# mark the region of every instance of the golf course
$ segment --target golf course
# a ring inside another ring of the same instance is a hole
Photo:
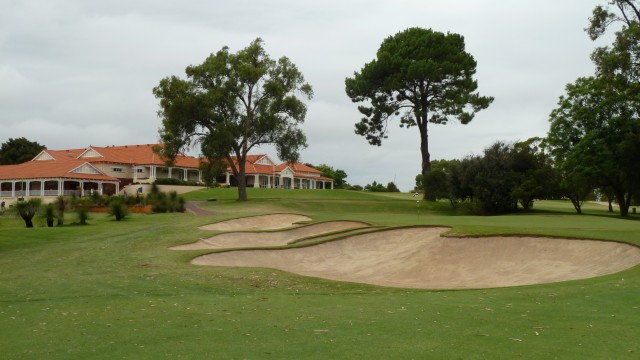
[[[105,214],[91,213],[87,226],[76,225],[73,212],[65,213],[66,225],[48,228],[40,218],[31,230],[9,210],[0,216],[0,352],[3,359],[498,359],[637,359],[640,355],[640,265],[640,215],[609,213],[606,205],[585,202],[582,214],[577,214],[569,201],[536,201],[533,210],[498,216],[474,216],[463,208],[452,209],[448,201],[422,202],[410,194],[339,190],[248,189],[248,202],[237,202],[237,189],[212,188],[184,194],[201,213],[131,214],[122,222]]]

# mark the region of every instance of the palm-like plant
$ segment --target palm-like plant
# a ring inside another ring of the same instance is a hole
[[[41,200],[36,198],[25,201],[18,201],[15,205],[15,210],[18,215],[23,219],[27,228],[33,228],[33,224],[32,220],[35,215],[39,209],[41,205]]]

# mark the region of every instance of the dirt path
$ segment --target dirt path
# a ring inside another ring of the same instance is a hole
[[[213,211],[206,210],[201,208],[198,204],[206,203],[203,201],[187,201],[185,205],[186,210],[191,213],[197,216],[211,216],[215,214]]]

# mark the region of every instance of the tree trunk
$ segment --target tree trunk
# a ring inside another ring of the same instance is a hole
[[[629,202],[625,196],[626,195],[622,192],[618,191],[617,193],[616,191],[616,197],[618,201],[620,211],[620,215],[624,217],[628,216]]]
[[[54,226],[54,222],[53,218],[48,219],[46,220],[47,224],[48,227],[52,227]]]
[[[431,170],[430,156],[428,148],[428,133],[427,126],[428,122],[425,120],[420,124],[418,125],[420,132],[420,139],[421,137],[420,147],[422,159],[422,166],[421,173],[423,177],[423,182],[426,183],[425,180],[427,175]],[[424,199],[428,201],[436,201],[436,197],[425,188]]]
[[[424,182],[424,177],[427,173],[431,171],[430,156],[428,148],[428,138],[427,121],[424,121],[423,125],[419,125],[421,142],[420,147],[422,159],[422,170],[423,180]]]
[[[575,209],[578,214],[581,214],[581,205],[579,200],[576,200],[572,198],[570,198],[570,200]]]
[[[26,227],[29,228],[34,228],[33,223],[31,218],[23,217],[23,219],[25,222]]]
[[[245,164],[244,160],[239,160],[238,163],[238,173],[237,177],[238,185],[238,201],[247,201],[246,179],[245,170]]]

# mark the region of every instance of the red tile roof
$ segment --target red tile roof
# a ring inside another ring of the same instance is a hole
[[[83,159],[90,162],[100,162],[125,164],[146,165],[155,165],[164,166],[166,163],[164,159],[153,151],[154,147],[162,145],[152,144],[145,144],[141,145],[136,145],[114,146],[103,147],[91,146],[86,150],[87,154],[91,149],[102,157],[88,157]],[[199,168],[200,159],[194,157],[182,155],[178,155],[173,163],[175,167],[195,168]],[[85,156],[86,154],[81,155]]]
[[[72,171],[87,163],[86,161],[74,159],[66,159],[62,161],[53,160],[49,161],[32,161],[16,165],[0,166],[0,179],[5,180],[31,179],[52,178],[87,179],[94,180],[117,181],[117,179],[101,174],[74,173]]]
[[[272,175],[275,171],[276,175],[288,167],[293,170],[295,178],[303,178],[327,181],[333,181],[334,179],[321,176],[321,171],[303,164],[301,163],[284,163],[274,166],[269,165],[255,164],[256,161],[258,161],[266,155],[261,154],[259,155],[247,155],[247,160],[245,166],[245,173],[248,175],[256,174],[267,175]],[[234,163],[237,163],[236,157],[233,157]],[[231,167],[228,165],[228,171],[231,172]]]

